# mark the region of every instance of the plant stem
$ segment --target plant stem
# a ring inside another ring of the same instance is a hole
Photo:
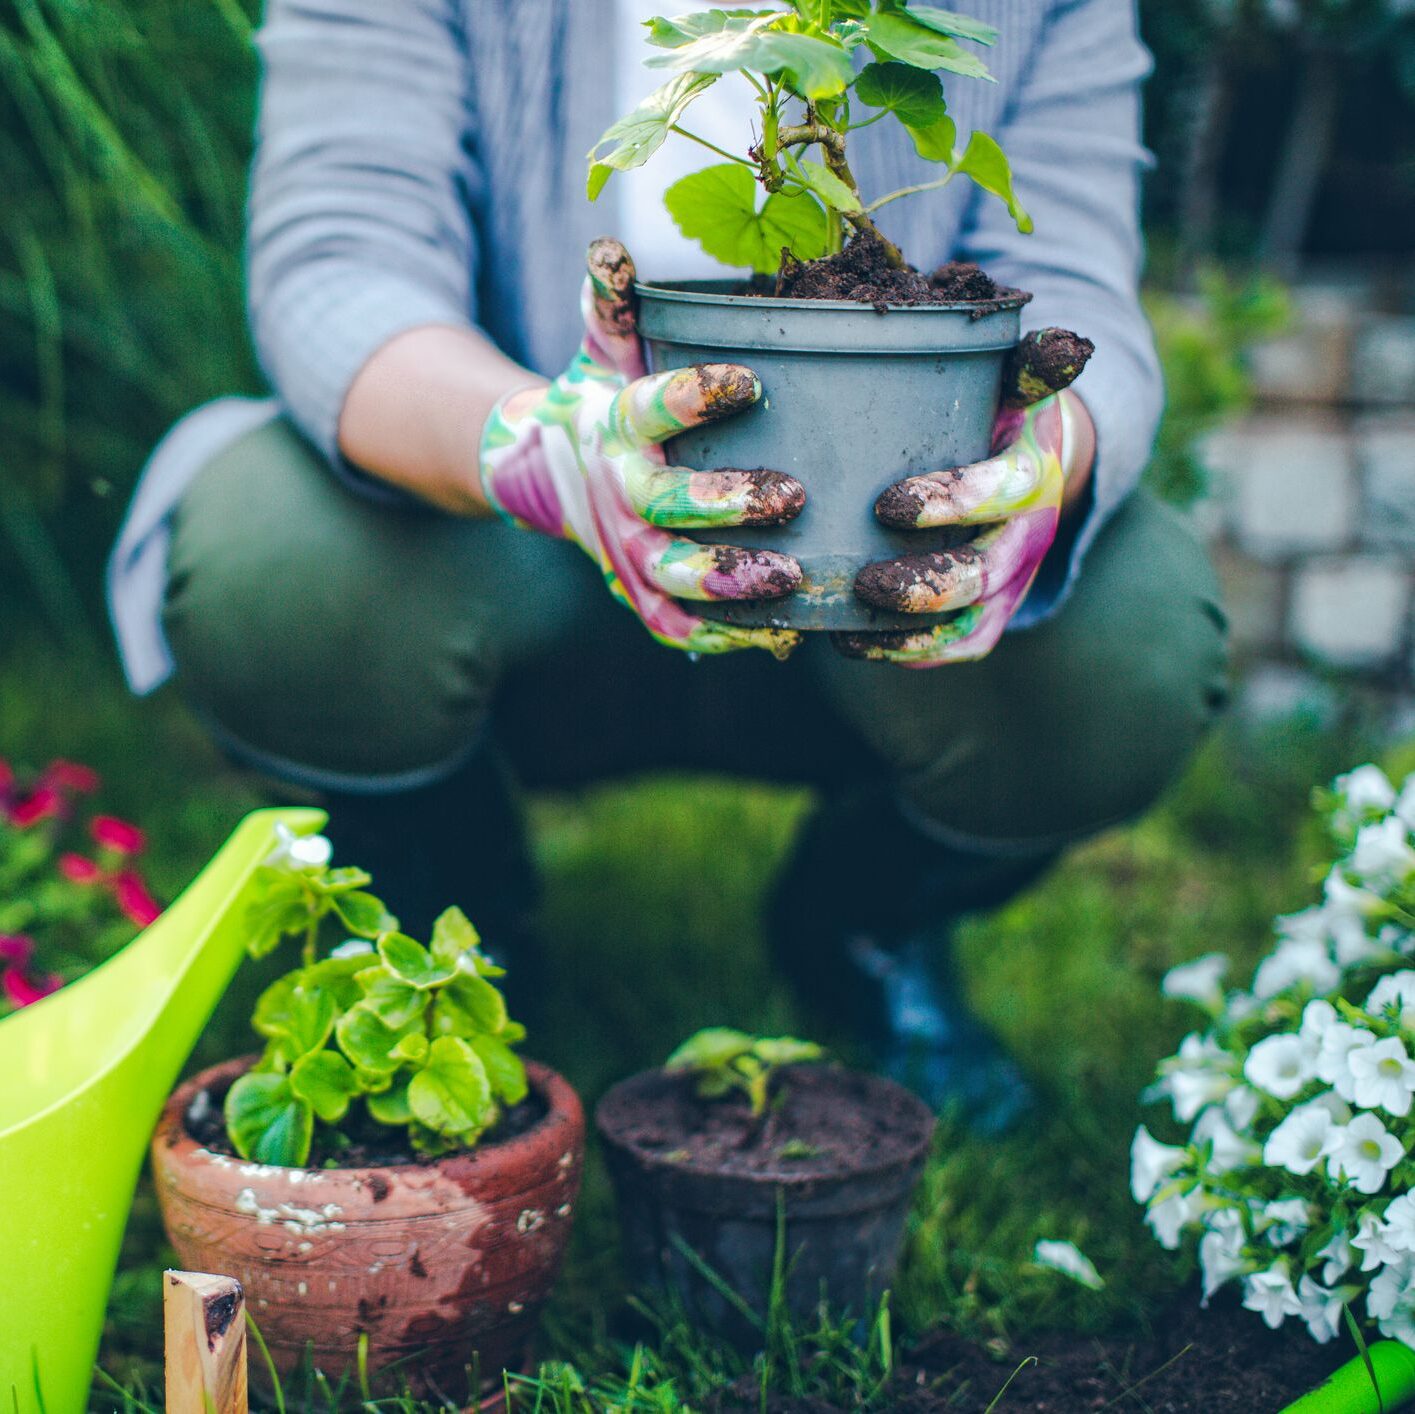
[[[307,927],[302,950],[302,964],[305,969],[312,967],[316,960],[316,950],[320,919],[317,915],[312,915]]]
[[[675,124],[670,126],[670,131],[686,138],[735,163],[746,166],[755,170],[755,165],[746,159],[720,148],[711,142]]]
[[[919,193],[943,188],[957,175],[956,171],[950,171],[947,176],[930,182],[904,187],[891,192],[871,203],[865,209],[867,213],[871,213],[897,199]]]

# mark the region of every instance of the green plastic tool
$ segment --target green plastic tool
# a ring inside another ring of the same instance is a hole
[[[0,1409],[9,1414],[75,1414],[84,1409],[123,1231],[148,1141],[176,1078],[244,954],[242,918],[254,871],[275,847],[277,822],[301,834],[319,829],[326,817],[316,810],[261,810],[245,818],[216,856],[170,908],[126,948],[77,982],[0,1023]]]
[[[1336,1370],[1326,1381],[1284,1409],[1280,1414],[1382,1414],[1389,1414],[1407,1407],[1415,1393],[1415,1351],[1395,1340],[1383,1340],[1370,1344],[1367,1350],[1380,1392],[1379,1398],[1364,1358],[1359,1355]]]

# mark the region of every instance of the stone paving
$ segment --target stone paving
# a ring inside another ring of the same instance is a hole
[[[1266,664],[1277,697],[1294,690],[1304,668],[1354,674],[1406,697],[1415,687],[1415,314],[1363,313],[1343,289],[1316,288],[1295,291],[1295,330],[1257,349],[1252,363],[1258,402],[1250,414],[1211,436],[1204,451],[1213,476],[1210,496],[1196,510],[1196,521],[1208,538],[1224,584],[1238,652],[1259,675]]]

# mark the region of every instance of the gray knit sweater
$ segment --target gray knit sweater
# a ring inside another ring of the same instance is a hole
[[[511,356],[546,374],[563,368],[576,343],[583,250],[613,213],[584,196],[584,154],[614,116],[614,0],[270,0],[259,44],[265,67],[249,219],[249,308],[256,349],[281,405],[338,469],[336,425],[349,384],[372,353],[399,332],[426,323],[475,322]],[[978,127],[996,136],[1012,159],[1019,196],[1035,218],[1035,235],[1019,236],[1001,203],[964,182],[890,206],[884,226],[915,264],[926,268],[950,258],[975,259],[1000,281],[1034,291],[1023,326],[1065,325],[1091,337],[1098,351],[1078,386],[1097,426],[1099,451],[1092,509],[1067,552],[1052,558],[1017,622],[1022,627],[1058,605],[1097,529],[1134,486],[1150,451],[1163,396],[1151,336],[1138,303],[1138,183],[1148,157],[1139,141],[1139,88],[1151,62],[1137,36],[1133,0],[954,0],[959,7],[998,27],[1001,40],[986,56],[997,83],[953,79],[945,88],[961,136]],[[165,547],[166,514],[192,468],[172,467],[170,460],[135,507],[111,567],[115,618],[121,626],[155,616],[160,590],[151,583]],[[869,196],[936,175],[895,124],[878,124],[852,136],[852,166]],[[188,435],[183,458],[212,450]]]

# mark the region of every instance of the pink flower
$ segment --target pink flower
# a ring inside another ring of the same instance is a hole
[[[84,764],[63,759],[59,759],[50,763],[40,778],[40,785],[84,793],[91,793],[97,790],[101,783],[99,775],[91,768]]]
[[[161,914],[162,909],[152,897],[143,881],[134,871],[126,870],[117,875],[112,882],[114,897],[121,911],[138,927],[147,927]]]
[[[62,812],[63,800],[57,791],[50,787],[41,785],[11,807],[9,813],[11,822],[21,828],[27,828]]]
[[[0,963],[22,968],[28,965],[34,951],[34,945],[31,939],[22,935],[0,935]]]
[[[0,974],[0,987],[8,1001],[15,1007],[25,1007],[41,1000],[60,988],[64,984],[57,974],[49,974],[34,980],[26,976],[20,968],[14,966]]]
[[[102,878],[102,871],[96,862],[82,855],[70,851],[60,855],[57,860],[57,868],[64,877],[72,882],[80,884],[94,884]]]
[[[123,855],[132,856],[141,852],[145,844],[144,834],[139,827],[112,816],[98,814],[89,823],[90,834],[99,846]]]

